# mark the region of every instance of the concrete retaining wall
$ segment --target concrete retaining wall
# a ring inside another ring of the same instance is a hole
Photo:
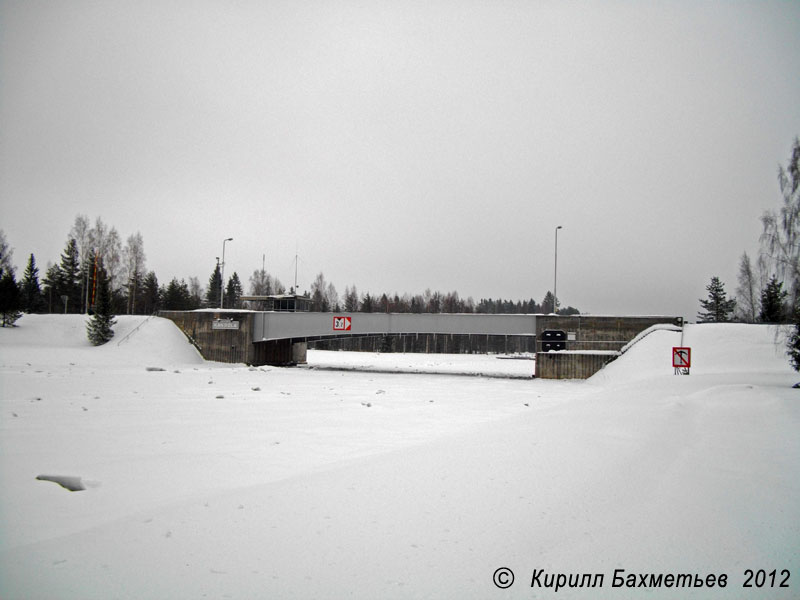
[[[537,351],[541,351],[542,332],[546,330],[558,330],[565,331],[568,335],[567,350],[612,350],[617,351],[642,331],[655,324],[667,323],[682,326],[682,319],[678,317],[662,316],[645,316],[627,317],[605,316],[587,316],[579,315],[569,316],[543,315],[536,318]]]
[[[590,377],[617,356],[616,352],[609,351],[605,353],[599,352],[586,353],[565,351],[563,352],[540,352],[536,354],[536,377],[547,379],[585,379]]]
[[[665,316],[647,316],[627,317],[575,315],[571,316],[543,315],[537,318],[536,327],[537,332],[536,377],[549,379],[588,378],[614,358],[617,352],[637,335],[652,325],[666,323],[680,326],[683,322],[682,318]],[[567,332],[566,352],[542,352],[542,333],[547,330],[557,330]]]
[[[254,313],[250,312],[210,311],[160,311],[159,316],[172,320],[192,341],[205,359],[220,362],[254,364],[254,351],[252,327]]]

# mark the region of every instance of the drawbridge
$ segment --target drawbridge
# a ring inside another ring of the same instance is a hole
[[[194,311],[161,311],[160,316],[173,320],[207,360],[255,365],[287,365],[305,363],[308,342],[374,336],[396,337],[431,336],[447,339],[479,336],[524,339],[536,345],[536,376],[551,378],[586,378],[618,354],[620,349],[642,331],[655,324],[668,323],[681,326],[683,318],[668,316],[564,316],[549,314],[348,313],[294,312],[202,309]]]

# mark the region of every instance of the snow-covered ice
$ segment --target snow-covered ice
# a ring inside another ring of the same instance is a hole
[[[0,335],[0,598],[800,598],[800,391],[790,388],[800,378],[789,368],[778,332],[769,326],[727,325],[687,326],[683,344],[692,347],[692,375],[673,376],[670,347],[679,345],[681,333],[662,329],[646,336],[588,381],[553,381],[496,377],[533,371],[533,361],[477,357],[309,352],[309,367],[289,369],[206,363],[169,320],[119,316],[114,340],[96,349],[86,342],[84,316],[30,315]],[[727,589],[611,588],[615,568],[637,573],[727,573]],[[550,573],[603,573],[603,588],[530,588],[535,568]],[[789,570],[789,588],[742,589],[745,569]],[[512,568],[517,579],[510,589],[496,589],[491,577],[498,567]],[[76,478],[86,489],[72,492],[38,476]],[[446,371],[488,375],[480,378],[431,373]],[[369,371],[328,370],[358,366]]]

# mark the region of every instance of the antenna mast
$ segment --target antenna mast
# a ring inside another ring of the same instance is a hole
[[[296,296],[297,295],[299,295],[297,286],[297,282],[298,260],[298,249],[296,244],[295,266],[294,288]]]

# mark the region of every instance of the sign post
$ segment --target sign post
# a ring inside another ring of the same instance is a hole
[[[680,374],[689,375],[691,364],[691,347],[672,347],[672,357],[674,372],[676,374]]]

